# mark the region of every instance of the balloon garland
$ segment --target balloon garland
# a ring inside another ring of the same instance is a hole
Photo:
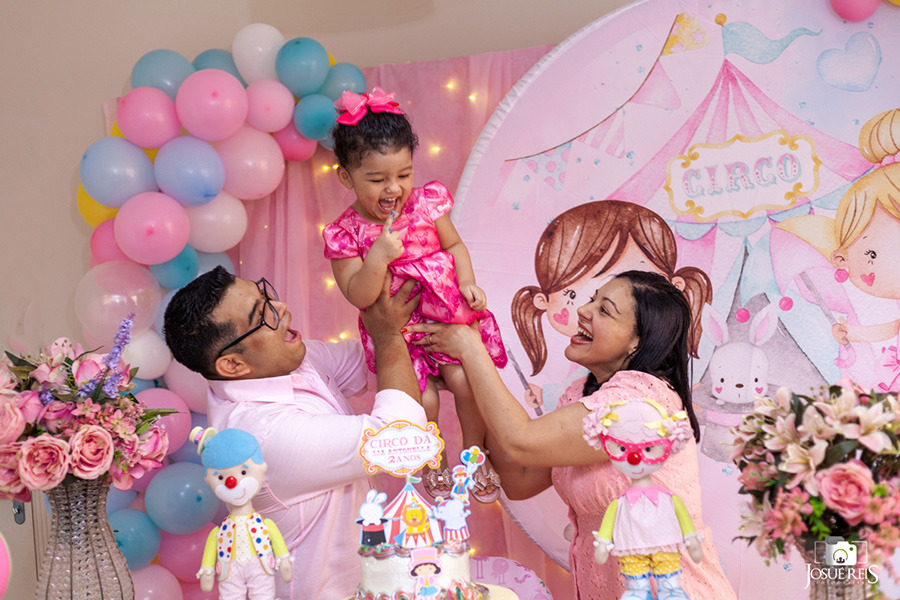
[[[117,540],[134,574],[136,597],[201,597],[194,575],[201,559],[191,562],[190,551],[203,551],[196,534],[220,519],[223,508],[203,480],[196,452],[182,449],[190,427],[205,426],[206,380],[174,361],[162,338],[162,315],[174,292],[218,264],[235,272],[226,252],[242,241],[248,225],[245,204],[272,194],[283,178],[286,161],[305,161],[321,146],[331,148],[329,137],[337,115],[332,103],[346,90],[364,93],[367,84],[361,70],[349,63],[335,63],[322,44],[308,37],[286,38],[271,25],[256,23],[242,28],[232,40],[231,51],[211,48],[190,61],[171,49],[152,50],[140,58],[131,70],[131,88],[119,101],[111,134],[92,143],[81,158],[76,202],[80,214],[93,229],[90,239],[91,264],[75,289],[75,308],[87,343],[107,346],[125,315],[135,313],[132,339],[122,358],[139,371],[134,394],[150,407],[179,410],[165,418],[170,444],[165,466],[136,480],[133,491],[110,491],[110,521],[117,523]]]

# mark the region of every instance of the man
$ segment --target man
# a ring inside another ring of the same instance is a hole
[[[176,360],[209,379],[208,424],[216,429],[235,428],[249,432],[259,440],[268,468],[266,482],[254,501],[258,512],[276,522],[294,559],[295,575],[291,583],[277,582],[280,600],[344,600],[353,595],[359,576],[357,512],[371,486],[357,450],[364,428],[378,429],[392,420],[403,419],[424,426],[426,421],[417,382],[401,332],[418,300],[406,301],[414,282],[408,281],[392,299],[388,280],[377,302],[362,315],[375,344],[378,390],[371,414],[355,415],[345,398],[364,390],[368,376],[359,340],[335,343],[305,341],[291,326],[291,314],[266,279],[254,282],[234,277],[220,266],[190,282],[173,296],[164,314],[165,339]]]

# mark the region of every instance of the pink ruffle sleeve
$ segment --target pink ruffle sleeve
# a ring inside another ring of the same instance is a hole
[[[437,181],[431,181],[423,186],[422,191],[422,202],[431,220],[433,221],[449,213],[453,206],[453,200],[447,187],[443,184]]]
[[[323,236],[325,244],[324,258],[331,260],[358,257],[362,255],[357,241],[346,228],[341,225],[341,219],[340,219],[326,226],[323,231]]]

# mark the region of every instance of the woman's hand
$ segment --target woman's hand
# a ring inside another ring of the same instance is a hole
[[[485,349],[476,322],[471,325],[434,323],[421,323],[407,326],[406,332],[427,334],[420,339],[412,342],[417,345],[424,346],[429,350],[445,354],[455,358],[460,359],[472,352]]]

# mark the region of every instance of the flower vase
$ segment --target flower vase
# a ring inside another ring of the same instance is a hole
[[[106,475],[94,480],[82,480],[69,474],[62,483],[48,492],[51,511],[51,524],[47,547],[40,565],[35,600],[133,600],[135,595],[132,578],[124,557],[119,549],[107,518],[106,507],[109,485]]]
[[[826,553],[827,547],[825,542],[815,542],[809,541],[799,548],[807,565],[807,575],[809,583],[809,600],[869,600],[875,597],[870,592],[870,585],[865,579],[867,575],[866,565],[861,560],[858,564],[851,566],[831,566],[826,563]]]

